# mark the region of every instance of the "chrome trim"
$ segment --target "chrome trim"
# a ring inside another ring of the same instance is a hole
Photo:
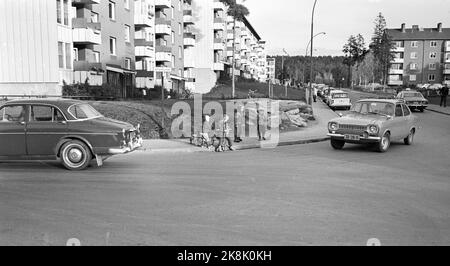
[[[118,148],[112,148],[108,149],[108,154],[115,155],[117,155],[129,153],[136,150],[137,149],[142,147],[143,140],[141,139],[143,138],[139,138],[135,143],[130,143],[128,147]]]
[[[366,137],[360,136],[360,140],[372,140],[381,141],[381,137],[374,137],[370,136]],[[331,137],[344,138],[345,136],[344,134],[340,134],[328,133],[327,136]]]

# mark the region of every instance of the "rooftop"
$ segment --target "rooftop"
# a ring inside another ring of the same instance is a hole
[[[394,29],[388,29],[388,34],[392,37],[394,41],[397,40],[450,40],[450,28],[442,28],[442,24],[440,23],[434,28],[421,28],[417,25],[413,25],[412,28],[406,28],[404,23],[400,28]]]

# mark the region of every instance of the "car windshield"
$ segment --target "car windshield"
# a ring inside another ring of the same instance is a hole
[[[69,109],[70,114],[79,120],[86,119],[94,119],[92,118],[102,117],[102,115],[96,110],[91,106],[88,104],[75,104],[77,105],[72,105]]]
[[[335,93],[334,95],[333,93],[333,98],[336,98],[334,99],[339,98],[348,98],[348,94],[346,93]]]
[[[394,109],[394,104],[390,103],[382,102],[359,102],[352,106],[351,111],[356,112],[362,114],[378,114],[388,116],[393,116],[395,108]]]
[[[421,93],[415,92],[407,92],[403,93],[405,98],[406,96],[407,98],[412,97],[418,97],[422,98],[423,97]]]

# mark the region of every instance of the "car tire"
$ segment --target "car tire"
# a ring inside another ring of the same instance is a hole
[[[424,112],[424,108],[419,108],[419,111],[423,113]]]
[[[78,171],[83,170],[88,167],[92,159],[92,155],[90,150],[85,143],[76,140],[72,140],[67,142],[62,146],[60,154],[61,160],[63,165],[66,169],[74,171]]]
[[[389,149],[390,145],[390,134],[387,132],[386,132],[381,139],[381,140],[377,145],[377,151],[383,153],[387,151]]]
[[[345,144],[345,141],[335,139],[331,139],[330,143],[333,148],[333,149],[338,150],[342,150]]]
[[[411,133],[404,139],[404,144],[407,145],[412,145],[414,140],[414,137],[415,133],[413,129],[409,132]]]

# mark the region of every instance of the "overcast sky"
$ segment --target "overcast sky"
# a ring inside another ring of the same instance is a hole
[[[436,27],[438,22],[442,22],[444,27],[450,27],[450,0],[318,0],[315,15],[315,33],[326,32],[326,35],[322,35],[315,38],[314,45],[317,50],[314,55],[342,55],[342,47],[350,35],[362,34],[368,44],[374,27],[374,21],[379,11],[386,17],[388,28],[399,28],[402,23],[406,23],[407,27],[418,25],[422,27]],[[282,48],[286,49],[288,53],[292,55],[305,54],[305,50],[309,40],[311,13],[314,0],[248,0],[244,3],[250,10],[249,20],[263,39],[267,40],[267,48],[269,55],[276,54],[281,54]]]

